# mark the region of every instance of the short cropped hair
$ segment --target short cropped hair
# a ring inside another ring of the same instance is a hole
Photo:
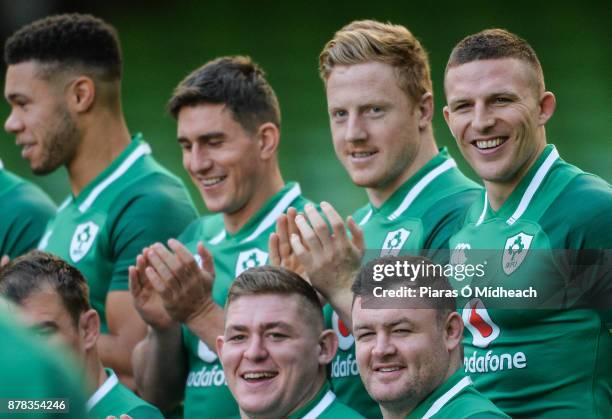
[[[405,308],[411,308],[423,307],[437,310],[437,317],[440,321],[445,319],[451,312],[456,310],[456,299],[449,293],[444,293],[444,291],[452,292],[453,288],[442,272],[441,266],[422,256],[386,256],[369,261],[359,272],[352,286],[354,301],[358,296],[363,300],[373,296],[374,287],[384,286],[388,289],[416,289],[416,296],[405,302]],[[421,266],[419,273],[416,277],[398,276],[394,274],[385,277],[385,283],[373,281],[375,266],[386,265],[391,265],[395,266],[398,262],[402,264]],[[443,296],[434,296],[433,292],[422,296],[419,292],[420,287],[428,287],[433,290],[442,291]]]
[[[488,29],[466,37],[457,44],[452,51],[446,67],[445,74],[449,71],[450,68],[478,60],[486,60],[512,58],[525,62],[531,66],[535,72],[537,87],[539,91],[544,91],[544,80],[543,71],[539,60],[534,50],[527,41],[515,34],[503,29],[495,28],[493,29]]]
[[[79,270],[54,255],[36,250],[34,250],[12,260],[0,270],[0,294],[20,306],[30,295],[49,287],[60,296],[65,307],[77,328],[81,314],[91,308],[89,301],[89,290],[85,279]]]
[[[102,20],[91,15],[73,13],[52,16],[37,20],[21,28],[8,38],[5,44],[4,57],[6,65],[13,65],[32,60],[48,65],[48,69],[42,71],[50,73],[63,69],[75,67],[94,71],[97,76],[104,80],[120,80],[122,71],[122,55],[118,35],[115,28]]]
[[[176,119],[182,107],[203,104],[225,104],[232,112],[234,118],[247,131],[252,134],[264,123],[270,122],[280,128],[281,116],[277,96],[265,77],[265,72],[247,56],[230,56],[218,58],[205,64],[188,75],[175,89],[167,107],[169,113]]]
[[[322,306],[315,290],[310,284],[299,275],[294,272],[281,267],[267,266],[262,266],[251,268],[241,273],[234,281],[229,291],[225,306],[226,310],[233,301],[245,296],[273,294],[278,295],[290,296],[294,295],[299,296],[303,300],[308,311],[313,313],[318,320],[323,324]]]
[[[428,57],[427,53],[421,44],[406,27],[372,20],[353,21],[336,32],[333,38],[325,46],[319,57],[319,70],[322,78],[326,83],[335,65],[351,65],[374,61],[389,64],[395,68],[400,86],[411,100],[418,101],[427,92],[433,92]]]

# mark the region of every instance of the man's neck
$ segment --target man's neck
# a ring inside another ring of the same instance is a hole
[[[484,180],[483,182],[486,190],[489,203],[491,207],[494,211],[498,211],[504,204],[533,166],[542,153],[546,145],[545,140],[540,147],[539,145],[531,157],[530,156],[523,166],[511,177],[511,180],[501,182]]]
[[[130,142],[130,135],[124,120],[122,116],[97,118],[83,133],[74,157],[67,165],[67,169],[72,192],[75,197],[93,180],[109,166],[128,146]]]
[[[277,167],[266,176],[262,176],[261,182],[259,182],[253,195],[241,209],[231,214],[227,213],[223,213],[225,229],[231,234],[236,234],[266,203],[271,198],[281,190],[284,186],[284,182]]]
[[[241,408],[240,413],[241,418],[246,419],[284,418],[290,416],[311,402],[317,395],[323,386],[326,379],[324,370],[320,372],[315,381],[312,382],[310,386],[301,398],[289,412],[267,412],[260,414],[246,413]]]
[[[421,169],[433,158],[439,153],[435,140],[432,135],[423,135],[421,138],[422,144],[415,158],[411,164],[405,168],[403,172],[390,182],[379,187],[369,188],[365,188],[370,202],[374,207],[378,208],[384,204],[398,189]]]
[[[402,419],[407,417],[411,413],[425,400],[442,385],[447,382],[452,375],[456,373],[459,368],[462,367],[461,354],[458,348],[453,351],[453,352],[445,374],[434,386],[429,393],[418,397],[418,400],[405,397],[395,403],[381,403],[380,408],[384,419]]]

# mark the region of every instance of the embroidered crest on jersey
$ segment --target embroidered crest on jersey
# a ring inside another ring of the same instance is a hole
[[[527,254],[534,236],[521,232],[507,239],[504,247],[504,251],[502,261],[502,265],[504,272],[508,275],[512,274],[523,262]]]
[[[500,333],[500,327],[494,323],[489,314],[486,308],[480,299],[476,298],[468,302],[465,306],[463,310],[462,316],[464,324],[470,332],[472,336],[472,344],[477,347],[484,348],[488,347],[490,343],[496,339]]]
[[[198,341],[198,351],[197,349],[198,356],[201,360],[208,363],[212,363],[216,361],[217,360],[217,356],[215,352],[210,349],[202,340]]]
[[[466,250],[471,250],[471,245],[467,243],[458,243],[455,247],[451,253],[450,264],[455,265],[464,265],[467,261]]]
[[[99,230],[99,226],[90,221],[89,222],[83,223],[77,226],[72,238],[69,253],[73,262],[77,263],[85,256],[92,246],[97,234]]]
[[[389,232],[384,239],[380,256],[397,256],[400,252],[411,233],[410,231],[404,228],[400,228],[400,229]]]
[[[332,315],[332,327],[338,338],[339,348],[345,351],[351,348],[354,342],[354,338],[350,331],[342,321],[339,317],[335,310]]]
[[[238,256],[236,265],[235,274],[237,276],[247,269],[259,266],[265,265],[267,261],[268,257],[268,253],[256,248],[254,248],[249,250],[241,252]]]

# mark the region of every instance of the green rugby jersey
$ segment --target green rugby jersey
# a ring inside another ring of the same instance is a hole
[[[81,390],[82,384],[77,378],[74,365],[67,359],[57,357],[49,349],[48,343],[27,332],[25,327],[4,308],[5,303],[0,297],[0,333],[3,343],[0,347],[0,399],[4,399],[0,411],[0,417],[38,419],[53,417],[60,417],[66,419],[82,419],[86,417],[85,408],[85,398]],[[68,412],[52,414],[45,410],[16,412],[8,409],[8,399],[14,400],[33,400],[54,399],[58,398],[67,400]]]
[[[480,195],[481,188],[458,170],[455,162],[449,155],[446,149],[441,149],[439,153],[393,193],[379,209],[369,204],[355,212],[353,217],[363,230],[366,247],[366,252],[363,263],[380,256],[395,255],[405,252],[419,252],[423,249],[447,249],[449,237],[459,228],[467,209]],[[331,385],[341,401],[368,417],[381,417],[380,409],[367,393],[360,378],[355,357],[354,337],[328,304],[324,309],[326,324],[336,332],[339,340],[338,352],[331,365]]]
[[[612,249],[612,189],[608,183],[561,160],[555,147],[549,144],[535,163],[499,210],[493,212],[484,193],[469,211],[462,230],[451,238],[451,247],[468,264],[486,264],[486,276],[465,281],[451,280],[458,290],[468,285],[473,292],[481,284],[489,287],[518,290],[534,287],[538,292],[534,305],[546,301],[575,303],[583,309],[562,310],[560,306],[530,306],[517,309],[509,299],[504,300],[486,295],[476,298],[468,294],[460,303],[466,328],[464,343],[465,351],[465,369],[478,389],[511,417],[563,417],[612,418],[612,336],[608,330],[610,324],[605,311],[594,310],[597,301],[606,301],[608,311],[612,300],[612,275],[609,264],[594,264],[587,272],[590,278],[584,282],[575,282],[582,276],[577,268],[592,263],[580,261],[584,254],[558,249]]]
[[[329,383],[325,383],[314,398],[301,408],[288,416],[288,419],[312,419],[316,418],[323,419],[336,419],[340,418],[344,419],[363,418],[359,413],[339,401],[331,389]]]
[[[0,256],[7,255],[12,259],[36,247],[44,232],[46,224],[53,216],[56,210],[55,205],[52,201],[41,189],[4,169],[0,159]]]
[[[59,207],[55,218],[51,220],[38,248],[55,254],[80,270],[88,281],[91,303],[101,316],[101,332],[107,332],[105,309],[106,296],[111,291],[128,291],[128,268],[145,247],[157,241],[164,242],[170,238],[178,236],[197,215],[192,202],[182,182],[157,163],[151,155],[150,146],[141,140],[141,136],[137,134],[128,147],[108,167],[83,189],[77,197],[71,196]]]
[[[165,419],[159,409],[143,400],[137,396],[120,382],[114,372],[106,367],[107,379],[91,396],[86,405],[89,419],[105,419],[111,415],[118,418],[123,414],[127,414],[133,419]]]
[[[461,368],[446,381],[436,389],[409,414],[406,418],[419,419],[466,419],[509,418],[488,399],[476,390],[472,384],[470,377],[466,376]]]
[[[213,288],[213,300],[223,308],[230,287],[235,277],[248,268],[264,265],[268,262],[268,244],[269,236],[275,229],[277,218],[291,206],[301,210],[308,201],[302,197],[299,185],[295,183],[289,183],[267,201],[259,211],[235,234],[229,234],[225,229],[223,214],[205,216],[192,223],[178,239],[196,256],[196,260],[201,261],[197,251],[197,243],[201,240],[214,257],[215,275]],[[221,364],[215,352],[183,325],[183,344],[187,350],[189,370],[186,385],[184,408],[185,418],[216,417],[230,417],[238,414],[238,407],[227,386]]]

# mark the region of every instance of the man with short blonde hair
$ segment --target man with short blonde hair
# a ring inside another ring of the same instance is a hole
[[[432,128],[433,96],[427,54],[417,39],[404,26],[366,20],[353,22],[339,30],[326,45],[320,56],[320,70],[326,89],[332,137],[336,154],[355,185],[365,188],[370,202],[347,219],[346,224],[329,203],[321,203],[321,208],[333,230],[331,235],[324,218],[310,205],[305,206],[305,216],[288,212],[289,220],[281,217],[278,224],[278,234],[271,237],[271,259],[280,263],[284,260],[288,243],[313,285],[332,305],[325,308],[326,320],[337,333],[341,347],[331,366],[332,384],[340,399],[368,417],[380,415],[378,407],[367,394],[360,379],[354,352],[354,339],[350,332],[352,295],[350,288],[366,251],[365,260],[388,254],[427,252],[431,257],[446,258],[439,249],[447,249],[449,238],[460,222],[464,210],[478,195],[479,187],[462,174],[446,150],[437,147]],[[298,231],[299,235],[288,236],[287,231]],[[351,233],[351,239],[346,233],[347,226]]]

